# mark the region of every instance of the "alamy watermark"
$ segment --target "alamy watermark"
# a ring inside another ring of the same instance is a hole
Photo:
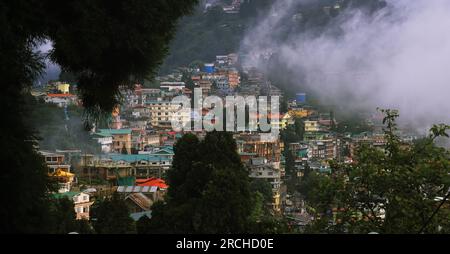
[[[178,110],[171,115],[171,124],[174,131],[205,131],[209,132],[214,131],[245,132],[258,132],[263,140],[269,141],[278,139],[280,124],[279,96],[271,96],[269,101],[267,96],[260,96],[257,98],[254,96],[227,96],[224,100],[217,96],[210,96],[203,98],[202,88],[194,88],[193,105],[190,98],[186,96],[179,96],[172,98],[171,105],[178,107]]]

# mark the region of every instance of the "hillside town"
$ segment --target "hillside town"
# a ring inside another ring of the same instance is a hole
[[[235,131],[233,134],[241,161],[245,166],[251,179],[262,179],[270,184],[272,191],[272,200],[266,204],[274,216],[286,218],[291,226],[299,231],[314,218],[309,214],[307,206],[295,187],[295,182],[300,182],[307,169],[321,173],[330,173],[330,162],[337,161],[352,164],[355,149],[362,144],[383,149],[385,144],[385,137],[382,131],[382,115],[372,115],[367,120],[373,131],[358,133],[344,133],[336,131],[337,122],[332,112],[322,112],[308,103],[308,95],[300,91],[292,98],[287,96],[267,79],[264,74],[253,67],[242,67],[241,62],[242,55],[231,53],[227,55],[218,55],[212,63],[204,63],[193,68],[183,67],[177,69],[169,75],[156,77],[154,82],[150,83],[137,84],[131,89],[123,87],[122,92],[123,102],[110,114],[105,126],[93,126],[88,134],[97,147],[97,153],[89,153],[77,147],[67,150],[60,149],[40,151],[48,167],[48,175],[59,183],[59,191],[52,195],[56,198],[71,198],[78,219],[94,219],[90,214],[90,210],[97,200],[117,194],[127,203],[130,212],[129,216],[136,222],[144,216],[151,218],[153,204],[164,199],[165,195],[170,187],[167,182],[167,173],[171,168],[174,156],[174,146],[185,133],[193,133],[201,139],[206,135],[206,131],[185,131],[177,132],[172,129],[171,121],[175,113],[181,121],[189,122],[194,121],[195,114],[178,114],[179,106],[170,103],[174,97],[182,95],[193,98],[194,89],[201,89],[204,97],[212,95],[222,98],[229,96],[279,96],[286,106],[277,116],[279,120],[271,127],[281,130],[277,140],[261,140],[259,131]],[[64,109],[67,115],[67,107],[83,107],[76,94],[76,85],[60,80],[35,89],[32,93],[35,98]],[[416,137],[404,135],[404,142],[412,142]],[[212,108],[203,108],[202,113],[204,117]],[[293,134],[297,138],[288,138],[289,134]]]
[[[2,3],[0,67],[2,90],[0,102],[4,123],[0,140],[3,148],[1,182],[3,203],[0,232],[16,234],[173,234],[181,239],[158,245],[167,248],[180,241],[180,249],[208,241],[191,242],[189,234],[251,235],[292,236],[294,247],[300,234],[450,234],[450,138],[448,87],[450,58],[441,52],[450,52],[450,35],[444,32],[450,4],[439,1],[348,0],[240,0],[36,1],[14,0]],[[224,242],[233,248],[240,244],[262,244],[261,239],[244,238]]]

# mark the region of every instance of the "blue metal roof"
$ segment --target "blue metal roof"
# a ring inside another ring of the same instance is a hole
[[[134,221],[137,221],[144,216],[147,216],[150,220],[152,217],[152,211],[144,211],[146,212],[131,213],[130,216]]]
[[[130,129],[99,129],[99,132],[104,135],[104,134],[115,135],[122,135],[131,134],[132,132],[132,130]]]
[[[155,156],[160,155],[174,155],[174,153],[173,149],[163,148],[163,149],[156,151],[150,154]]]
[[[131,163],[142,161],[154,162],[167,161],[171,161],[166,157],[149,154],[136,154],[138,155],[132,154],[131,155],[125,154],[115,154],[113,155],[109,155],[109,158],[114,161],[123,161]]]

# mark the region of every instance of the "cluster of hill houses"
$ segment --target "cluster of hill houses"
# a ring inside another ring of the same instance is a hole
[[[163,199],[169,186],[165,183],[166,173],[171,167],[174,155],[174,143],[188,131],[174,132],[171,125],[171,119],[180,107],[171,103],[173,97],[183,95],[192,98],[192,88],[200,88],[204,96],[215,95],[223,98],[230,95],[270,95],[283,96],[282,92],[265,78],[264,74],[253,68],[244,69],[245,81],[241,80],[242,73],[237,71],[238,57],[237,53],[216,57],[216,62],[205,64],[200,68],[187,68],[164,77],[157,77],[158,87],[149,88],[138,83],[133,90],[123,90],[123,103],[112,112],[108,124],[108,128],[94,128],[91,135],[98,145],[99,152],[95,154],[88,154],[78,150],[66,151],[41,151],[49,168],[49,174],[59,182],[59,190],[55,197],[67,197],[73,200],[78,219],[89,219],[89,210],[95,199],[109,196],[113,193],[120,193],[130,206],[131,216],[136,220],[143,216],[151,217],[151,207],[154,202]],[[385,141],[382,134],[372,133],[365,133],[355,136],[338,134],[332,130],[337,123],[331,113],[322,113],[306,104],[306,94],[299,94],[295,100],[290,101],[287,113],[278,115],[280,120],[275,127],[283,130],[295,125],[297,118],[304,122],[304,139],[286,145],[278,139],[272,140],[261,140],[259,132],[235,132],[234,136],[242,162],[246,165],[251,178],[265,179],[272,185],[273,200],[268,204],[276,214],[282,212],[286,205],[286,194],[283,186],[286,159],[282,153],[288,148],[294,157],[297,174],[301,175],[306,163],[311,169],[326,173],[330,171],[328,164],[329,160],[344,160],[350,163],[354,149],[360,142],[382,147]],[[34,94],[39,97],[44,97],[46,102],[65,107],[71,104],[80,105],[78,99],[70,92],[77,90],[64,83],[53,83],[47,91]],[[192,114],[180,114],[179,118],[186,121],[192,121]],[[206,131],[190,131],[200,138],[206,136]],[[194,87],[187,88],[186,72]],[[205,108],[201,114],[206,114],[209,109]]]

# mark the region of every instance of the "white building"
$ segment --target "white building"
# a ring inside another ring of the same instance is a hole
[[[252,158],[248,166],[249,172],[249,177],[256,179],[263,179],[267,181],[271,184],[272,188],[273,196],[273,201],[271,205],[274,211],[278,212],[281,211],[281,183],[282,185],[281,178],[281,170],[276,168],[263,157],[257,158]]]
[[[50,103],[58,105],[58,107],[63,107],[75,104],[77,97],[77,96],[70,94],[48,94],[44,97],[44,101],[47,103]]]
[[[90,201],[90,197],[88,194],[81,192],[65,192],[67,193],[62,193],[54,194],[54,198],[59,199],[64,198],[62,199],[67,198],[73,202],[77,220],[86,219],[84,220],[89,220],[90,216],[90,209],[91,205],[95,202]]]
[[[94,203],[90,201],[90,197],[88,194],[84,193],[79,193],[73,197],[74,206],[75,206],[76,217],[78,220],[83,219],[89,220],[90,216],[90,206]]]
[[[98,142],[101,147],[101,151],[104,153],[110,153],[112,149],[113,141],[113,136],[109,134],[105,133],[95,133],[94,135],[93,133],[93,138]]]
[[[184,89],[185,87],[185,83],[183,82],[162,82],[160,83],[160,87],[162,90],[166,90],[170,92],[176,90],[180,90],[180,91]]]
[[[173,104],[169,101],[157,100],[155,101],[148,101],[146,106],[150,112],[150,124],[154,127],[164,127],[171,128],[172,124],[172,120],[177,120],[175,121],[186,123],[190,122],[190,112],[179,112],[182,106]]]

